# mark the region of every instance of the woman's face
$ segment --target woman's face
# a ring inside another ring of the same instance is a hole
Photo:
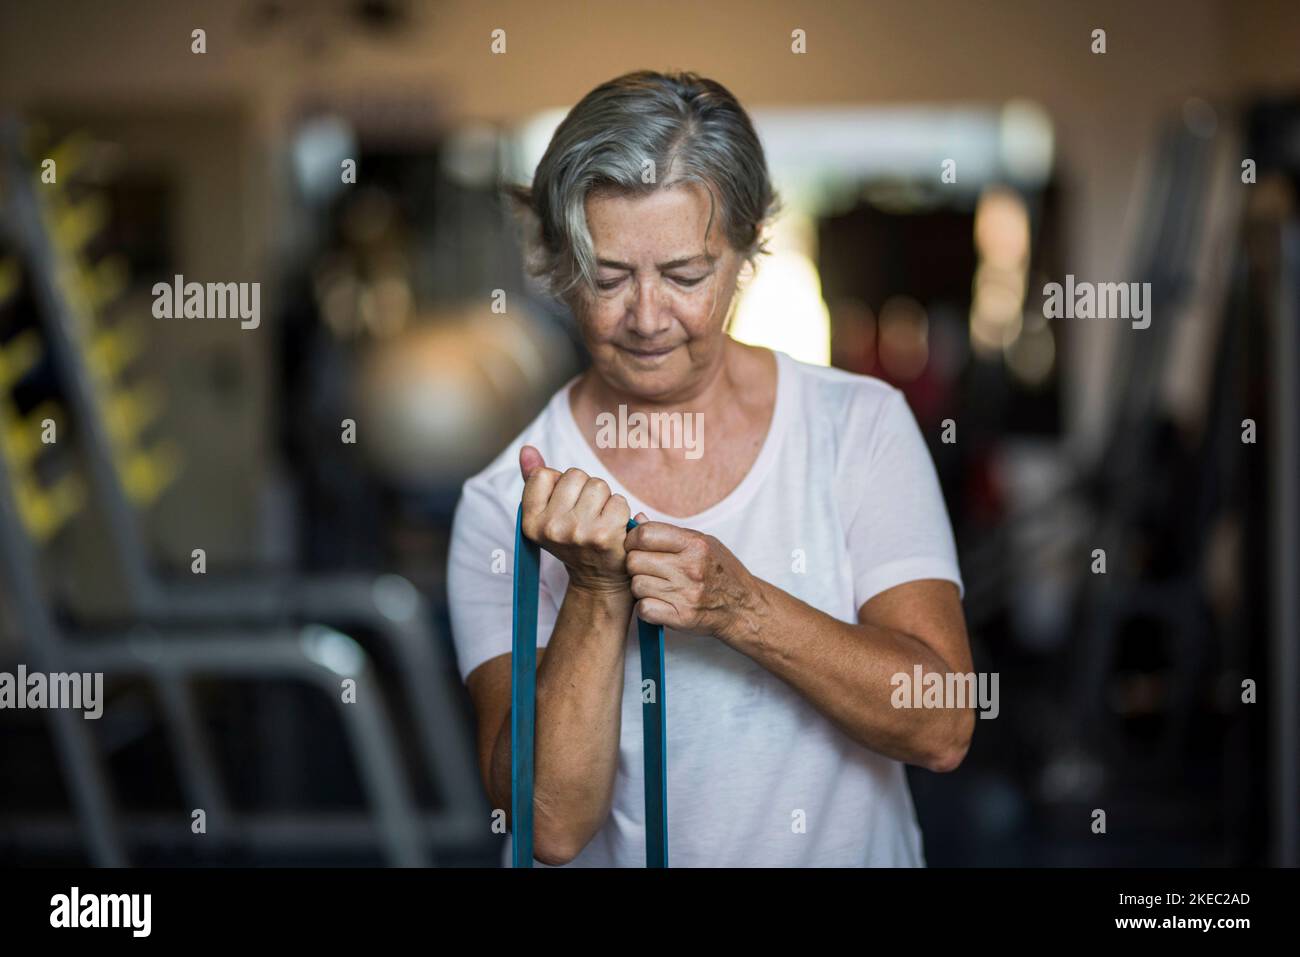
[[[598,265],[596,295],[582,290],[574,307],[596,372],[614,389],[648,400],[667,401],[690,396],[696,386],[707,381],[721,358],[724,341],[723,329],[743,259],[725,240],[717,214],[706,239],[710,210],[710,194],[701,184],[690,182],[665,187],[639,197],[600,191],[588,197],[585,210]]]

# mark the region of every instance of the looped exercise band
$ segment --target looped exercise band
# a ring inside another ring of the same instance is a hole
[[[533,866],[534,761],[537,633],[540,581],[540,546],[524,537],[522,527],[523,511],[522,503],[517,513],[514,568],[511,719],[513,867]],[[666,808],[666,737],[664,675],[664,629],[637,619],[643,685],[650,681],[650,702],[643,697],[643,723],[647,868],[668,867]],[[626,526],[630,530],[638,525],[633,519]]]

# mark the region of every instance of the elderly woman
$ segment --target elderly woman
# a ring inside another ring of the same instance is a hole
[[[524,531],[542,550],[535,739],[535,858],[544,865],[639,866],[645,861],[640,680],[634,616],[665,626],[668,832],[674,866],[920,866],[925,860],[903,763],[949,772],[964,759],[975,723],[970,707],[896,708],[894,676],[972,671],[950,523],[925,443],[900,391],[877,379],[800,363],[784,354],[741,344],[725,333],[740,274],[763,251],[761,236],[777,205],[760,142],[745,111],[723,85],[695,75],[637,72],[603,83],[580,101],[557,129],[528,189],[514,190],[538,224],[537,258],[551,291],[571,308],[591,356],[591,367],[564,386],[496,461],[465,484],[452,535],[448,589],[459,665],[476,709],[481,773],[493,807],[510,808],[512,579],[493,570],[493,556],[513,551],[516,510],[522,498]],[[701,441],[613,441],[612,419],[630,420],[667,414],[705,426]]]

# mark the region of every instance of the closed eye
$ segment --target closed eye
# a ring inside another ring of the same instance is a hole
[[[688,288],[696,286],[704,280],[708,276],[703,276],[691,278],[674,276],[670,277],[676,284]],[[622,282],[625,277],[620,277],[616,279],[600,281],[596,283],[598,289],[606,291],[614,289]]]

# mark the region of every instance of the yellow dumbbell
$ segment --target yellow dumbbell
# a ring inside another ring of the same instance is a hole
[[[164,440],[148,449],[135,450],[120,460],[120,474],[129,498],[138,506],[150,505],[178,476],[182,460],[179,448],[173,443]]]
[[[110,437],[118,447],[125,448],[133,442],[141,432],[156,421],[163,408],[163,394],[159,386],[147,382],[136,385],[129,389],[120,389],[105,398],[104,418]]]
[[[92,311],[98,312],[116,300],[127,288],[129,277],[128,263],[125,256],[118,254],[107,254],[86,271],[87,281],[87,295]]]
[[[108,222],[109,213],[107,201],[99,194],[90,194],[74,204],[64,201],[48,203],[46,218],[56,245],[66,253],[79,252]]]
[[[74,178],[84,166],[94,140],[87,132],[79,131],[71,134],[52,146],[48,146],[43,152],[38,148],[28,150],[29,155],[36,156],[36,178],[40,186],[47,191],[54,187],[61,187]],[[52,184],[40,182],[41,164],[46,158],[55,160],[56,182]]]
[[[0,390],[7,390],[20,381],[35,367],[44,354],[44,343],[35,329],[25,329],[0,347]]]
[[[33,478],[27,477],[16,483],[15,494],[20,515],[30,535],[40,543],[46,542],[82,508],[86,500],[85,486],[76,474],[68,474],[59,478],[48,488],[43,487]]]
[[[139,356],[143,348],[143,337],[137,326],[121,324],[110,329],[99,329],[92,333],[87,353],[87,361],[93,372],[106,381],[115,379],[134,360]]]
[[[128,273],[124,259],[119,256],[107,256],[92,266],[86,263],[80,254],[69,254],[68,259],[68,269],[60,275],[67,297],[79,313],[93,316],[101,313],[103,309],[117,299],[126,288]]]
[[[3,419],[5,448],[9,458],[19,467],[25,467],[35,460],[47,443],[42,441],[45,420],[49,420],[57,426],[63,413],[61,407],[52,400],[47,400],[25,415],[19,415],[8,402]]]

